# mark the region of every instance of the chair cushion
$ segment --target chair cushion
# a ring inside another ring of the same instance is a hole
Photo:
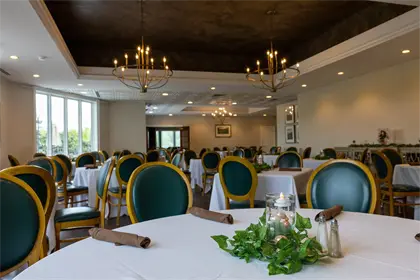
[[[249,200],[241,201],[235,201],[231,200],[230,203],[230,208],[233,209],[243,209],[250,208],[250,204]],[[259,200],[254,200],[254,208],[265,208],[266,206],[265,201]]]
[[[120,189],[120,187],[118,186],[116,187],[109,187],[108,190],[109,192],[118,194]],[[122,191],[122,193],[126,193],[127,188],[125,187],[127,186],[123,186]]]
[[[67,188],[67,192],[70,193],[75,192],[88,191],[88,187],[86,186],[79,186],[69,185],[68,183]],[[64,189],[60,188],[59,187],[58,192],[63,192],[63,190]]]
[[[55,218],[54,217],[55,222],[68,222],[73,221],[86,220],[95,218],[100,217],[100,211],[97,210],[91,207],[74,207],[70,208],[64,208],[56,211]]]
[[[393,185],[393,191],[396,192],[420,192],[420,188],[418,187],[406,185]],[[382,185],[380,186],[381,190],[388,190],[388,187],[386,185]]]

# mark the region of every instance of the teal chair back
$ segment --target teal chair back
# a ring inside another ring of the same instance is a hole
[[[104,155],[104,159],[105,161],[109,158],[109,154],[104,150],[101,150],[102,154]]]
[[[303,153],[303,158],[306,159],[310,158],[311,154],[311,147],[307,147],[307,149],[306,147]]]
[[[112,156],[117,158],[118,159],[121,153],[121,151],[114,151]]]
[[[403,159],[399,152],[398,151],[393,149],[388,148],[386,149],[382,149],[382,153],[383,153],[387,156],[391,163],[393,169],[395,166],[396,165],[401,164],[403,163]]]
[[[132,154],[131,151],[130,151],[126,149],[125,149],[119,154],[119,158],[120,158],[124,156]]]
[[[371,155],[371,159],[373,164],[376,171],[376,175],[379,179],[384,180],[382,179],[387,179],[388,176],[391,176],[392,170],[392,166],[388,158],[384,153],[377,151],[372,151]]]
[[[303,164],[302,165],[302,160],[300,155],[296,152],[292,151],[286,151],[279,155],[276,161],[276,165],[280,168],[301,168]]]
[[[270,148],[270,154],[276,154],[277,150],[277,147],[274,146]]]
[[[188,208],[192,207],[192,192],[187,178],[179,169],[168,163],[158,162],[148,163],[141,166],[134,171],[128,183],[127,192],[127,206],[130,218],[132,223],[177,215],[185,214]]]
[[[172,164],[176,166],[178,166],[181,160],[182,156],[182,154],[178,152],[178,153],[175,154],[172,160]]]
[[[52,159],[54,163],[56,170],[55,182],[57,183],[61,182],[65,182],[67,181],[67,177],[66,179],[68,173],[67,169],[63,169],[66,168],[66,167],[63,161],[59,162],[60,158],[55,158],[53,157]],[[61,164],[62,163],[64,164]]]
[[[229,193],[235,196],[243,196],[247,195],[250,191],[253,185],[253,178],[257,178],[255,168],[248,168],[243,161],[246,159],[236,159],[238,158],[231,159],[227,158],[223,160],[224,164],[219,167],[219,173],[221,180]],[[255,170],[255,174],[251,173]]]
[[[207,150],[208,149],[204,148],[200,151],[199,156],[201,159],[202,157],[204,154],[204,152],[205,154]]]
[[[196,153],[195,152],[191,150],[187,150],[186,152],[185,150],[184,156],[185,162],[188,167],[190,164],[191,159],[196,159],[197,157]]]
[[[236,149],[233,153],[233,156],[235,156],[243,158],[245,157],[245,153],[244,150],[240,149]]]
[[[218,166],[220,161],[220,155],[216,152],[207,152],[203,155],[202,162],[204,169],[207,169],[212,170],[217,169]]]
[[[147,162],[155,162],[159,161],[160,154],[159,153],[157,150],[151,150],[153,151],[149,151],[146,156]]]
[[[62,160],[66,166],[67,168],[68,175],[72,174],[72,167],[73,169],[72,163],[70,159],[70,158],[63,154],[57,154],[56,156]]]
[[[104,199],[106,196],[108,190],[107,190],[111,176],[113,168],[115,167],[115,161],[116,161],[114,157],[111,157],[113,158],[108,159],[100,169],[99,172],[96,187],[96,191],[97,195],[100,199]]]
[[[368,213],[373,213],[375,209],[377,196],[376,195],[376,186],[375,181],[369,169],[363,164],[357,161],[349,160],[336,160],[329,161],[318,167],[312,174],[307,187],[307,194],[308,207],[316,209],[326,209],[336,205],[342,205],[345,211]]]
[[[331,159],[337,159],[337,154],[335,150],[336,149],[330,148],[327,148],[323,149],[323,152],[325,156]]]
[[[92,155],[95,159],[95,161],[100,161],[101,160],[99,152],[95,151],[94,151],[90,153],[92,154]]]
[[[134,154],[140,157],[143,161],[144,162],[146,162],[146,155],[144,153],[140,152],[135,152]]]
[[[123,157],[118,160],[117,166],[116,170],[117,178],[120,184],[120,186],[125,185],[127,184],[134,170],[143,164],[143,160],[137,155],[132,154]]]
[[[159,156],[164,156],[167,161],[169,162],[171,159],[170,160],[170,156],[167,151],[168,150],[163,149],[159,149]]]
[[[57,177],[56,176],[56,171],[55,166],[52,160],[46,157],[39,157],[34,159],[28,162],[28,165],[31,165],[40,167],[48,171],[53,178]]]
[[[38,260],[40,256],[42,241],[45,231],[45,216],[43,207],[35,192],[25,182],[6,173],[0,173],[0,242],[1,246],[0,253],[0,277],[1,277],[15,270],[26,263],[32,264]]]
[[[286,151],[290,151],[297,152],[298,151],[296,147],[289,147],[289,149],[288,147]]]
[[[245,158],[249,159],[253,157],[253,155],[251,149],[246,148],[245,150],[244,148],[244,154]]]
[[[88,164],[95,164],[96,162],[96,160],[94,156],[90,153],[86,153],[79,155],[76,160],[76,168],[79,167],[83,167]]]

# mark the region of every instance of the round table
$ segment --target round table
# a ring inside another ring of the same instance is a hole
[[[31,266],[16,277],[15,280],[36,279],[180,279],[191,279],[277,279],[284,276],[268,276],[267,263],[252,260],[249,264],[221,250],[209,236],[223,234],[231,237],[235,230],[244,229],[251,223],[256,223],[264,209],[229,210],[235,220],[233,226],[206,220],[189,215],[183,215],[139,223],[123,227],[117,230],[150,237],[152,241],[151,246],[147,249],[124,246],[117,246],[113,244],[89,238],[66,247]],[[338,216],[342,248],[345,258],[337,259],[326,258],[314,265],[305,265],[300,272],[287,278],[320,279],[370,279],[375,278],[398,279],[419,279],[420,275],[420,243],[414,239],[414,235],[420,231],[420,222],[393,217],[345,212]],[[313,218],[318,211],[310,209],[300,209],[301,215]],[[317,225],[309,231],[310,236],[315,236]]]

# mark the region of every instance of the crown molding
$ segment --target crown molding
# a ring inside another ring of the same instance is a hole
[[[44,1],[45,0],[29,0],[31,5],[39,17],[41,21],[53,40],[66,61],[70,68],[77,78],[80,78],[80,74],[77,66],[63,38],[57,26]]]

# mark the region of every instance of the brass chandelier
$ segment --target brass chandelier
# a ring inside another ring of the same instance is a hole
[[[237,116],[237,114],[233,114],[232,112],[227,111],[224,107],[220,107],[212,113],[211,114],[213,118],[217,120],[223,125],[226,118],[226,117],[231,116]]]
[[[272,37],[271,35],[270,44],[270,49],[266,52],[267,58],[267,67],[265,68],[261,67],[261,64],[259,60],[256,61],[257,68],[255,70],[251,70],[249,67],[245,70],[247,71],[246,75],[246,79],[259,85],[253,85],[259,88],[267,89],[271,92],[275,92],[280,89],[286,86],[291,85],[300,74],[299,67],[299,62],[294,66],[288,68],[286,65],[286,59],[284,58],[279,61],[278,56],[278,51],[273,49]],[[268,11],[267,13],[270,17],[270,31],[272,34],[272,18],[276,13],[275,9],[272,11]]]
[[[129,64],[129,56],[126,52],[124,55],[125,63],[119,64],[117,59],[113,59],[114,67],[112,74],[119,79],[120,82],[130,88],[138,90],[143,93],[146,93],[148,89],[155,89],[160,88],[167,84],[169,78],[173,75],[173,71],[168,66],[166,57],[163,57],[161,66],[157,65],[151,53],[151,47],[145,46],[143,34],[141,37],[141,46],[138,46],[134,57],[135,59],[135,64]],[[143,33],[143,0],[140,1],[141,12],[141,32]]]

